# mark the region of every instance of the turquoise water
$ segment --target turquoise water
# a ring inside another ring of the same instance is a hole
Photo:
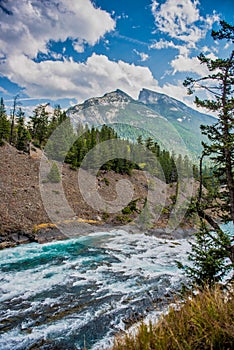
[[[42,245],[36,244],[23,245],[13,248],[0,251],[0,299],[1,303],[0,318],[0,350],[51,349],[82,349],[85,342],[88,349],[95,349],[110,344],[115,334],[121,330],[124,330],[131,321],[136,321],[150,313],[155,311],[155,306],[160,312],[169,302],[173,291],[179,289],[182,279],[181,272],[176,268],[175,260],[186,261],[186,252],[191,248],[186,240],[168,241],[140,234],[131,235],[123,231],[93,233],[87,236]]]

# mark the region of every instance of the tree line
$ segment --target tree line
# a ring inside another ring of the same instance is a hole
[[[69,118],[60,106],[55,106],[53,113],[49,113],[47,109],[48,104],[40,104],[34,110],[32,116],[26,119],[25,114],[20,106],[17,109],[17,99],[15,98],[12,112],[10,118],[7,117],[3,99],[1,97],[0,110],[0,145],[6,141],[21,151],[28,152],[30,142],[36,147],[42,148],[50,160],[63,161],[69,164],[72,169],[77,169],[82,165],[83,167],[94,168],[101,164],[101,168],[103,170],[112,170],[119,173],[130,175],[133,169],[141,169],[146,170],[168,183],[176,182],[179,177],[198,176],[198,168],[192,164],[187,156],[177,155],[166,150],[160,148],[159,144],[150,137],[145,138],[138,136],[136,142],[120,139],[116,132],[110,126],[104,125],[100,127],[90,127],[80,124],[74,126]],[[117,140],[119,142],[106,142],[104,141]],[[103,165],[102,159],[107,159]],[[89,158],[85,158],[89,152]]]

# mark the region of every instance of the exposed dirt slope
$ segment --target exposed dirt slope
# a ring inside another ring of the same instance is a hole
[[[53,202],[54,209],[59,221],[60,216],[64,218],[65,208],[60,206],[56,209],[57,202],[61,201],[61,187],[57,184],[52,184],[44,183],[39,185],[39,172],[41,152],[40,149],[28,155],[22,153],[10,145],[7,144],[0,148],[0,243],[4,247],[11,244],[12,241],[17,244],[35,240],[40,241],[37,234],[40,228],[47,227],[47,231],[50,231],[52,226],[42,224],[52,223],[45,209],[41,196],[40,186],[44,188],[49,186]],[[72,209],[70,213],[66,216],[66,220],[86,220],[90,223],[97,224],[122,225],[132,221],[138,216],[143,207],[144,201],[148,192],[149,182],[141,171],[133,171],[132,176],[117,174],[113,172],[101,172],[96,179],[96,185],[101,197],[108,201],[112,201],[116,199],[116,185],[119,180],[128,180],[132,183],[133,193],[132,201],[137,199],[137,211],[123,214],[121,210],[117,213],[112,214],[105,211],[105,207],[100,210],[95,210],[86,202],[80,192],[77,177],[77,171],[71,170],[66,163],[62,168],[62,186],[67,201]],[[157,191],[159,198],[165,191],[167,192],[165,206],[167,207],[172,204],[172,199],[175,194],[175,186],[164,186]],[[155,227],[161,227],[165,226],[165,221],[168,215],[168,211],[164,210],[163,215],[155,223]],[[50,239],[59,237],[56,235]],[[42,238],[42,242],[47,239]]]

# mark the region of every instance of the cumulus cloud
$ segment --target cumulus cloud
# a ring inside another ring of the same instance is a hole
[[[116,62],[109,60],[107,56],[93,53],[84,64],[75,62],[71,59],[62,61],[42,61],[37,63],[24,55],[18,56],[19,55],[12,56],[3,67],[3,73],[10,79],[25,89],[25,93],[38,98],[46,96],[53,99],[64,98],[71,98],[75,97],[82,101],[92,96],[102,95],[106,92],[119,88],[129,93],[132,97],[136,98],[139,90],[144,86],[153,89],[157,89],[157,82],[154,78],[150,70],[146,67],[138,66],[121,61]]]
[[[211,15],[205,17],[200,14],[199,7],[199,0],[167,0],[163,3],[152,0],[152,11],[155,21],[155,25],[158,30],[165,35],[168,40],[162,38],[158,41],[154,42],[150,47],[152,49],[166,49],[170,48],[178,50],[179,54],[170,62],[174,75],[178,72],[186,72],[195,73],[201,76],[207,74],[208,72],[205,66],[200,64],[200,63],[196,56],[190,57],[191,52],[195,49],[197,49],[198,42],[205,37],[208,31],[212,27],[213,23],[219,20],[219,16],[215,12]],[[204,46],[205,52],[208,52],[208,48]]]
[[[190,72],[195,73],[201,76],[204,76],[210,73],[206,65],[202,65],[196,56],[191,58],[186,55],[181,55],[180,53],[175,59],[171,61],[171,65],[174,70],[173,73],[174,74],[177,72]],[[217,58],[213,53],[211,53],[205,56],[213,60]]]
[[[1,74],[20,86],[28,96],[56,99],[63,98],[76,98],[80,101],[119,88],[136,98],[141,87],[156,88],[157,82],[148,68],[126,63],[121,60],[117,62],[109,60],[107,56],[93,53],[85,62],[76,62],[71,58],[65,58],[65,51],[60,54],[50,51],[50,42],[64,42],[69,38],[75,50],[79,53],[83,52],[85,44],[93,45],[108,32],[115,28],[115,23],[110,14],[94,6],[90,0],[54,0],[48,1],[34,0],[16,0],[8,2],[10,14],[5,12],[1,14],[0,54],[1,60]],[[142,62],[148,58],[147,54],[138,52]],[[40,52],[45,54],[44,59],[40,61],[36,60]]]
[[[31,0],[15,0],[7,3],[9,10],[12,15],[3,12],[1,15],[0,51],[7,57],[12,54],[24,54],[34,59],[39,52],[47,53],[50,40],[64,42],[68,37],[76,42],[75,47],[81,46],[85,42],[93,45],[107,32],[115,29],[115,21],[111,18],[110,14],[98,8],[95,8],[90,0],[61,0],[57,1],[53,0],[49,1]]]
[[[204,75],[206,72],[205,67],[201,65],[197,57],[193,57],[191,58],[187,56],[183,55],[178,55],[175,59],[171,61],[171,65],[174,70],[173,73],[174,74],[177,72],[191,72],[196,73],[200,75]]]
[[[156,28],[170,37],[184,42],[191,47],[195,47],[196,42],[197,42],[206,35],[207,30],[211,27],[213,23],[219,19],[218,14],[209,15],[205,18],[200,15],[198,6],[200,1],[196,0],[168,0],[160,5],[156,0],[152,0],[152,13],[154,17],[155,21]]]

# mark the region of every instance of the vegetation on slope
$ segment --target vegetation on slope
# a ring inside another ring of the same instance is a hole
[[[233,349],[234,345],[234,326],[233,322],[234,316],[234,291],[232,287],[229,292],[223,290],[218,285],[213,289],[206,288],[194,296],[189,296],[181,307],[171,307],[168,314],[163,316],[156,325],[147,325],[142,323],[139,327],[135,335],[128,334],[123,337],[119,336],[115,339],[115,343],[111,350],[183,350]]]

